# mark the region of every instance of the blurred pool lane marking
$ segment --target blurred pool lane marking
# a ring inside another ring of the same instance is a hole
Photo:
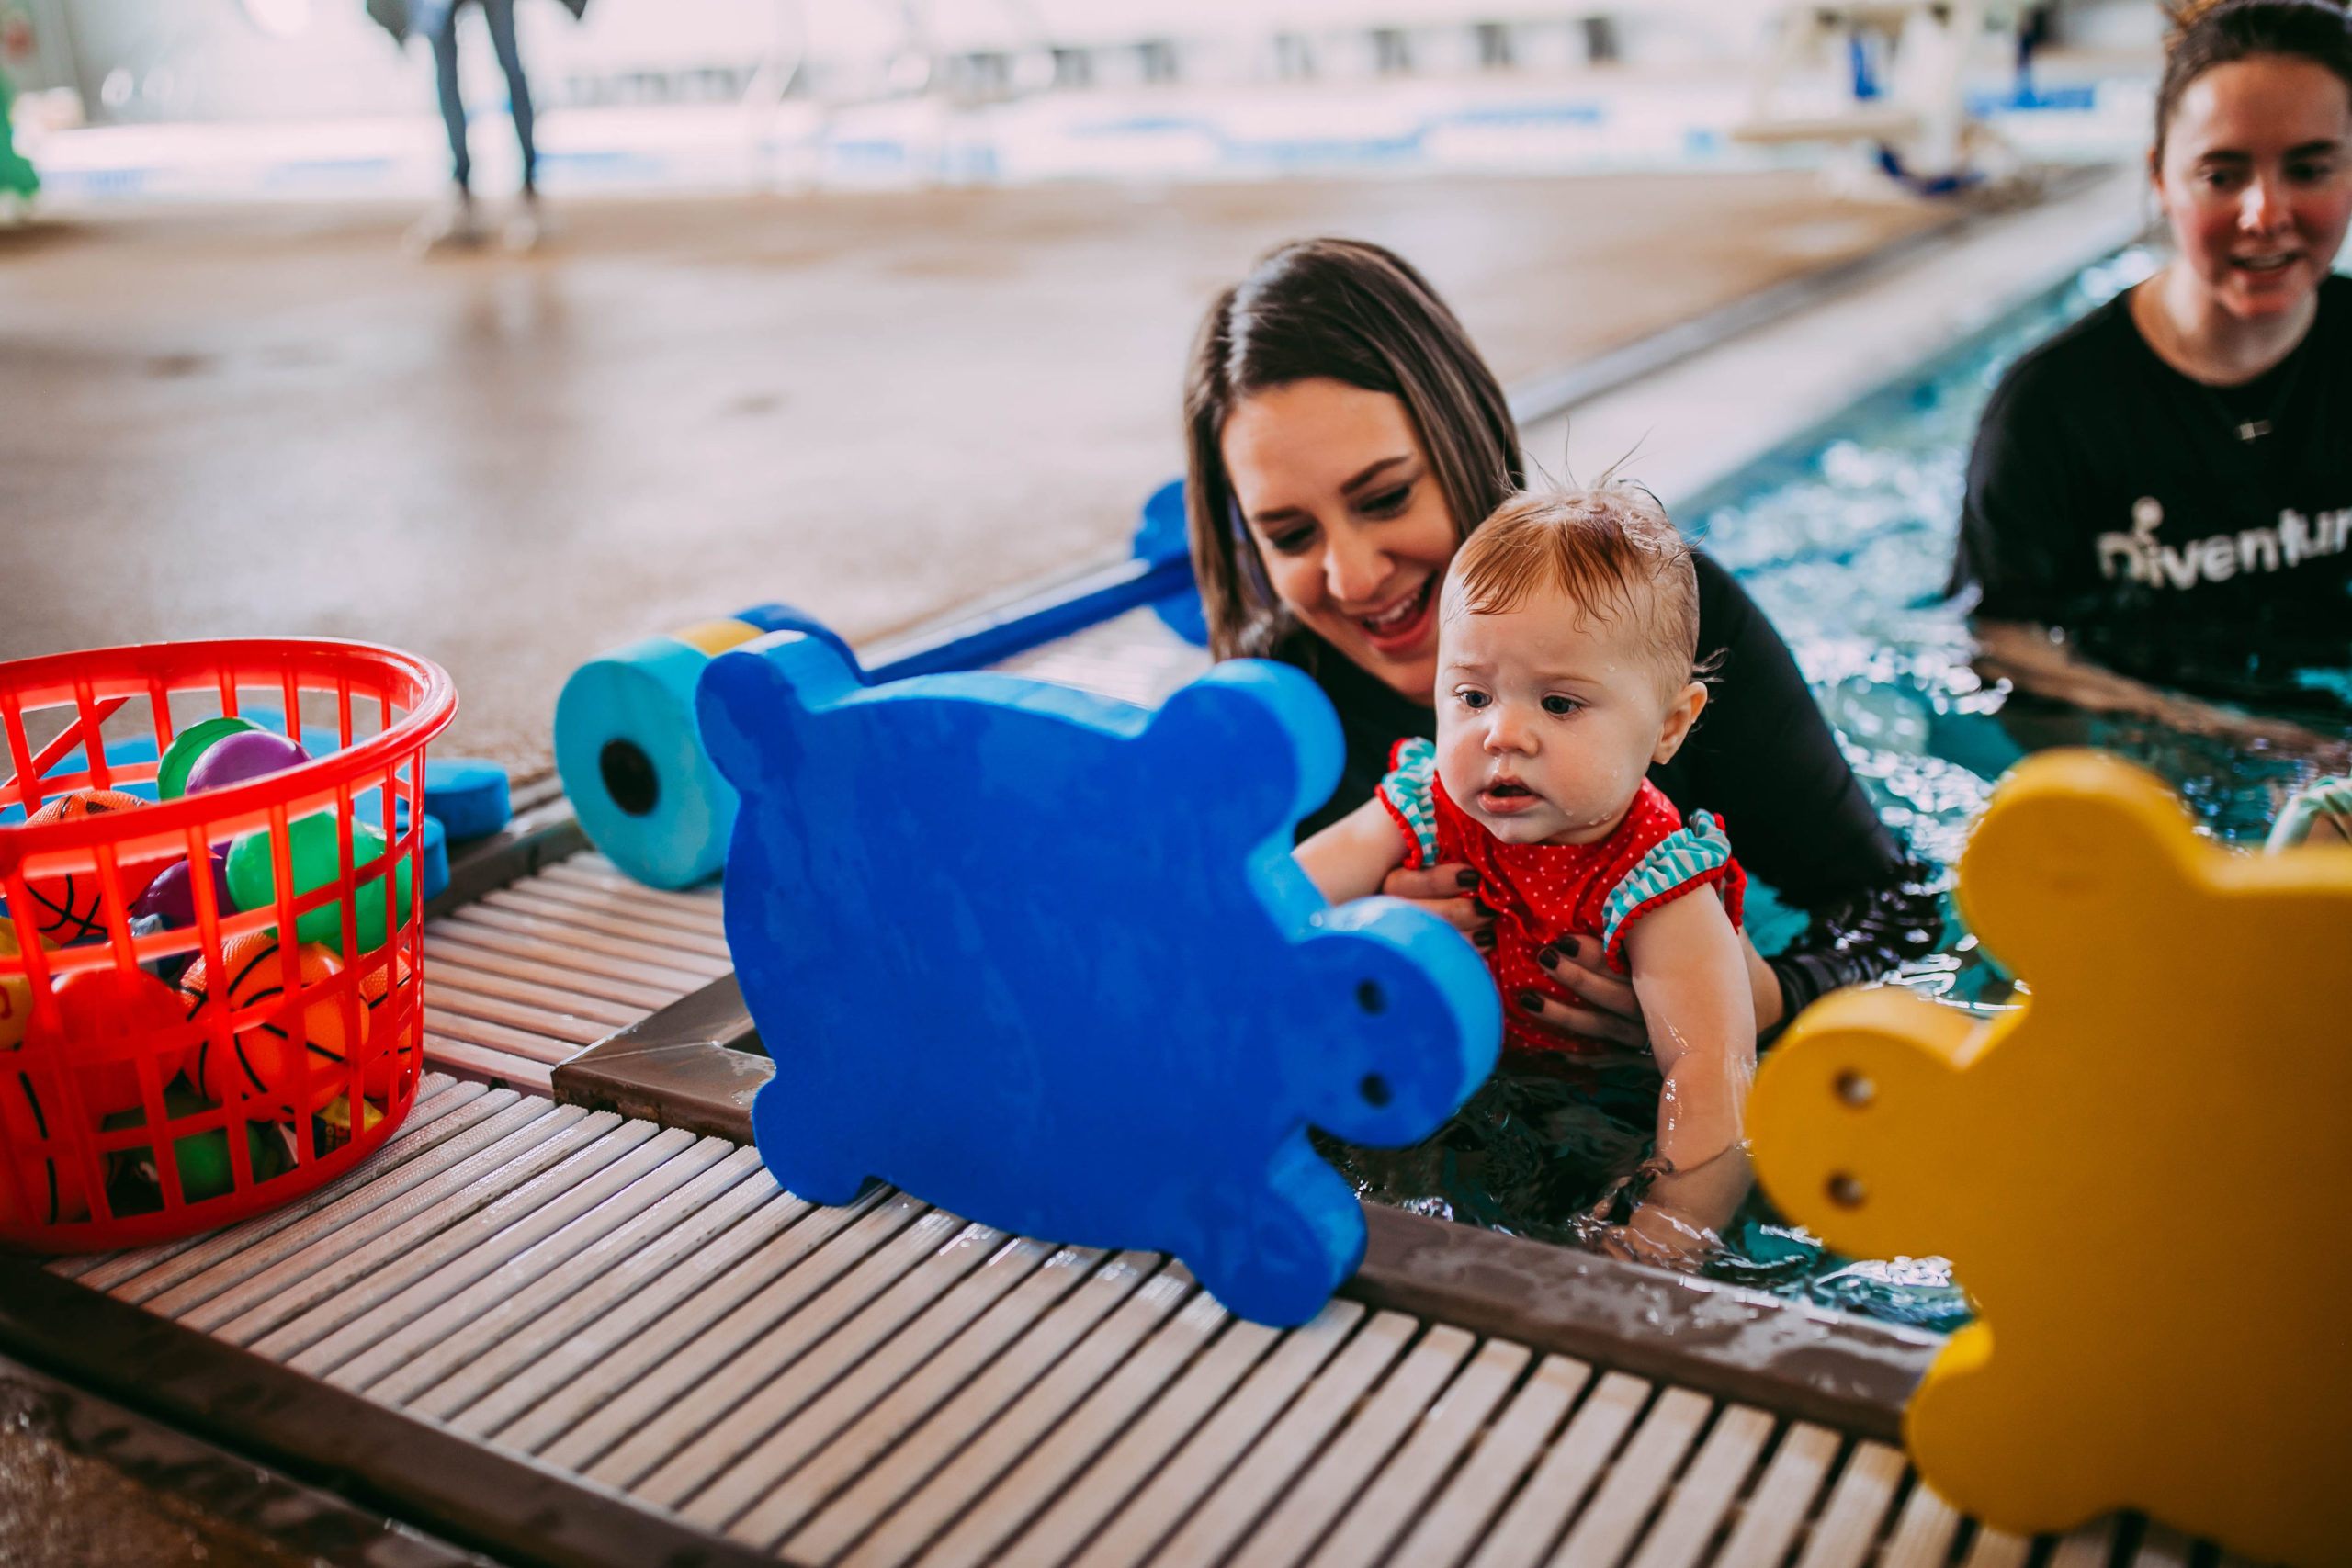
[[[1744,148],[1727,134],[1747,115],[1748,86],[1741,77],[1672,81],[1582,76],[1543,78],[1046,93],[1003,102],[955,106],[929,96],[836,106],[793,98],[767,109],[737,103],[548,108],[538,121],[541,186],[557,197],[658,190],[867,189],[949,185],[1020,185],[1053,180],[1243,182],[1297,175],[1461,173],[1552,175],[1651,170],[1781,168],[1818,162],[1818,150]],[[446,135],[436,117],[424,113],[338,120],[151,123],[28,130],[19,146],[41,171],[44,208],[68,209],[144,200],[427,199],[447,185]],[[2023,107],[1985,96],[1992,122],[2030,158],[2055,163],[2098,163],[2135,153],[2144,138],[2148,82],[2129,72],[2060,85]],[[503,190],[514,176],[515,150],[492,135],[476,156],[483,188]]]

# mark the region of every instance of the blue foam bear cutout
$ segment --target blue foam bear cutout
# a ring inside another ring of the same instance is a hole
[[[778,1071],[752,1110],[758,1148],[780,1183],[807,1199],[842,1204],[874,1177],[972,1220],[1065,1243],[1171,1252],[1232,1312],[1270,1325],[1306,1322],[1362,1261],[1365,1224],[1352,1189],[1308,1145],[1309,1123],[1357,1143],[1398,1146],[1429,1135],[1487,1077],[1499,1048],[1500,1004],[1485,963],[1441,920],[1394,899],[1328,906],[1290,856],[1293,825],[1327,798],[1341,769],[1342,736],[1327,699],[1297,671],[1255,660],[1222,663],[1153,712],[1071,689],[991,673],[924,676],[872,687],[825,641],[782,632],[718,656],[701,676],[696,714],[710,757],[743,797],[728,859],[724,920],[742,993]]]

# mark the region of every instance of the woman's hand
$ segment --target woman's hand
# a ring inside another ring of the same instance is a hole
[[[1629,977],[1620,976],[1608,966],[1600,937],[1563,937],[1538,952],[1537,957],[1571,999],[1563,1000],[1529,990],[1512,998],[1519,1015],[1547,1033],[1614,1043],[1636,1053],[1648,1053],[1649,1042],[1643,1010]]]
[[[1402,899],[1452,924],[1482,949],[1492,947],[1495,913],[1477,901],[1478,873],[1459,863],[1418,869],[1399,867],[1388,873],[1379,891],[1387,896]]]
[[[1529,990],[1511,999],[1517,1012],[1539,1029],[1561,1036],[1606,1041],[1645,1055],[1649,1049],[1647,1025],[1631,980],[1608,967],[1599,936],[1564,936],[1537,953],[1538,959],[1571,999],[1562,999]],[[1743,931],[1739,939],[1754,1002],[1758,1033],[1780,1022],[1783,1009],[1779,979]]]

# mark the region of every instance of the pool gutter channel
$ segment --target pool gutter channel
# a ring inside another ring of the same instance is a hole
[[[1705,1280],[1368,1203],[1365,1259],[1339,1293],[1377,1309],[1391,1309],[1833,1427],[1855,1435],[1900,1443],[1903,1408],[1945,1337]],[[752,1100],[775,1072],[731,974],[611,1036],[553,1070],[557,1100],[750,1145]]]

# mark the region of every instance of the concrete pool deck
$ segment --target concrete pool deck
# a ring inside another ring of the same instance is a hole
[[[1142,498],[1182,465],[1176,403],[1188,340],[1205,300],[1272,242],[1315,231],[1361,234],[1394,245],[1430,273],[1510,383],[1548,373],[1947,220],[1946,209],[1838,203],[1796,174],[1116,188],[1073,186],[865,196],[651,199],[562,208],[562,236],[542,254],[407,262],[394,243],[411,211],[380,207],[170,209],[0,234],[0,515],[8,518],[8,570],[0,576],[0,657],[137,640],[305,632],[386,640],[447,664],[466,701],[448,747],[526,766],[544,759],[554,694],[572,667],[603,648],[766,598],[793,600],[862,640],[1122,547]]]

